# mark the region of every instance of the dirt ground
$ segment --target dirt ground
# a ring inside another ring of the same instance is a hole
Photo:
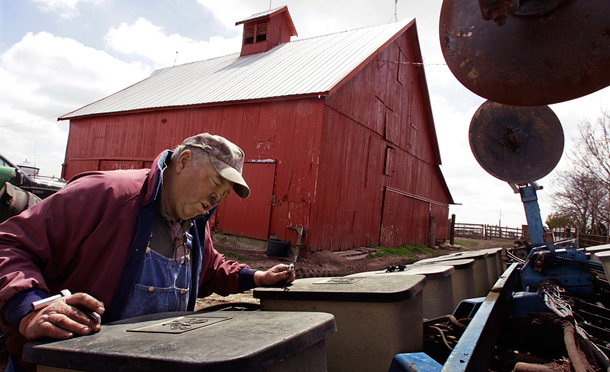
[[[350,259],[346,255],[336,252],[323,251],[310,253],[307,257],[298,256],[295,264],[297,278],[342,276],[354,273],[387,269],[391,265],[402,265],[411,263],[421,259],[457,252],[461,250],[474,250],[497,247],[505,247],[513,245],[511,240],[487,240],[459,238],[455,240],[469,242],[469,244],[451,246],[447,244],[439,248],[432,254],[406,258],[387,256],[372,258]],[[252,268],[265,270],[281,263],[289,264],[295,257],[268,257],[265,251],[257,250],[246,250],[224,245],[215,244],[215,248],[226,256],[246,264]],[[198,301],[196,310],[235,303],[260,304],[259,300],[253,297],[251,290],[243,293],[226,296],[212,295]]]

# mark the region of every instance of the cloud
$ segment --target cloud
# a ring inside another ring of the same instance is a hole
[[[28,34],[0,56],[0,137],[9,139],[2,147],[2,153],[14,161],[36,161],[43,174],[58,174],[64,159],[68,123],[55,121],[58,116],[100,99],[149,76],[153,69],[172,66],[177,55],[178,64],[234,53],[240,51],[242,27],[234,24],[253,14],[287,4],[300,39],[388,22],[393,19],[394,2],[362,0],[339,1],[317,0],[304,1],[296,0],[197,0],[198,4],[215,17],[214,27],[205,23],[203,28],[217,34],[232,35],[237,31],[235,38],[213,37],[204,40],[187,38],[182,30],[171,34],[167,31],[172,17],[171,12],[153,22],[143,17],[136,20],[120,18],[118,13],[108,19],[95,17],[103,26],[105,51],[93,49],[68,38],[61,38],[49,33]],[[451,207],[450,213],[456,213],[459,222],[494,223],[501,217],[503,223],[515,228],[526,220],[520,198],[503,182],[486,173],[474,159],[468,141],[468,127],[473,114],[484,100],[463,87],[444,64],[438,34],[441,0],[423,1],[398,1],[398,20],[416,18],[419,37],[442,160],[442,170],[455,201],[464,205]],[[551,106],[562,123],[566,137],[566,152],[571,147],[570,140],[579,121],[586,119],[595,120],[610,101],[610,87],[581,99]],[[88,11],[104,5],[105,0],[33,0],[43,12],[60,15],[61,31],[78,39],[83,31],[64,19],[80,16],[83,22],[93,21],[86,16]],[[551,190],[546,188],[538,193],[543,221],[550,211]],[[120,5],[131,14],[144,14],[136,2],[125,2]],[[217,32],[218,22],[232,32]],[[546,187],[554,172],[539,182]],[[107,26],[109,19],[117,23]],[[564,166],[562,161],[557,169]]]
[[[143,57],[151,61],[155,68],[160,68],[174,65],[174,62],[180,64],[212,58],[238,52],[241,44],[241,36],[230,39],[222,37],[211,37],[209,41],[196,41],[178,34],[167,35],[162,28],[141,17],[134,24],[121,23],[117,28],[111,28],[104,38],[107,48],[116,52],[137,57]]]
[[[108,0],[31,0],[38,5],[39,9],[45,12],[50,12],[58,14],[62,18],[68,19],[73,18],[79,15],[78,5],[85,3],[92,4],[98,7],[104,5],[102,4]]]
[[[57,122],[57,117],[113,93],[150,75],[151,69],[138,63],[126,63],[114,58],[106,52],[87,47],[72,39],[57,37],[45,31],[36,34],[28,33],[18,42],[5,51],[0,57],[0,79],[4,82],[0,86],[0,94],[3,98],[0,102],[0,138],[9,139],[3,143],[2,154],[17,164],[26,159],[40,168],[41,174],[59,176],[64,158],[68,127],[66,122]]]
[[[287,6],[297,31],[299,38],[306,38],[389,22],[393,19],[394,9],[394,2],[388,1],[383,3],[367,0],[334,1],[322,0],[310,0],[306,1],[294,0],[272,1],[214,0],[197,0],[197,2],[210,11],[228,30],[235,29],[235,23],[255,14],[269,10]],[[399,19],[413,18],[413,14],[404,18],[399,15]]]
[[[12,106],[43,116],[60,114],[67,110],[74,109],[75,105],[88,103],[101,98],[107,93],[130,84],[149,75],[152,71],[138,63],[128,64],[112,57],[106,52],[87,47],[72,39],[56,37],[46,32],[36,34],[28,33],[21,40],[2,54],[0,69],[8,76],[13,84],[9,86],[3,84],[0,88],[5,97],[10,97]],[[31,101],[32,96],[37,97],[36,102]]]
[[[234,29],[235,23],[244,19],[245,18],[257,13],[267,10],[266,8],[261,9],[258,5],[262,2],[233,0],[225,0],[221,1],[215,0],[197,0],[197,2],[205,8],[212,12],[213,16],[217,19],[229,30]]]

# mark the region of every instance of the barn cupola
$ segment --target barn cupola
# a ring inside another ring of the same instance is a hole
[[[241,55],[242,56],[265,52],[280,44],[288,42],[292,36],[297,36],[297,33],[289,13],[287,6],[282,7],[255,14],[244,20],[236,22],[236,26],[242,24],[244,25]]]

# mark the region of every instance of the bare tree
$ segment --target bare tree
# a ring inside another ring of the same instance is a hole
[[[570,169],[560,173],[556,181],[556,186],[559,186],[560,190],[554,193],[553,202],[553,209],[560,215],[568,217],[580,231],[587,231],[596,230],[597,223],[602,222],[607,222],[607,215],[604,219],[605,209],[601,207],[607,204],[607,190],[602,188],[596,178],[586,173]]]
[[[606,190],[610,190],[610,115],[607,111],[602,113],[602,116],[598,118],[596,123],[594,124],[587,120],[583,121],[579,126],[579,132],[580,136],[578,141],[576,151],[572,155],[572,160],[575,166],[587,170],[589,174],[596,178]]]
[[[579,136],[576,140],[574,149],[568,154],[569,165],[567,169],[558,173],[554,183],[556,191],[553,196],[553,207],[556,212],[569,218],[580,231],[596,234],[606,233],[608,224],[610,220],[610,116],[607,112],[603,112],[601,117],[593,125],[588,119],[579,124]]]

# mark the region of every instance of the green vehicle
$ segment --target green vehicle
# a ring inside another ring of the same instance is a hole
[[[14,174],[5,181],[0,183],[1,186],[7,181],[13,185],[18,187],[35,195],[42,199],[43,199],[51,195],[63,187],[67,183],[64,181],[50,178],[40,177],[35,177],[31,176],[19,166],[13,163],[0,154],[0,167],[6,168],[10,168],[14,170]]]
[[[18,178],[18,174],[15,168],[0,166],[0,222],[20,213],[24,210],[36,204],[41,200],[39,197],[12,184],[11,181]]]
[[[64,181],[41,177],[34,177],[28,174],[26,170],[14,164],[0,154],[0,223],[9,218],[36,204],[41,200],[53,194],[62,188],[67,183]]]

